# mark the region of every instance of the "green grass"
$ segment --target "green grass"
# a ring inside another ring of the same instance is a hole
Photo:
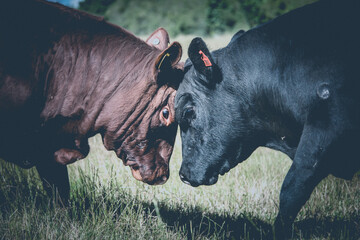
[[[177,138],[176,148],[171,161],[171,179],[163,186],[149,186],[133,179],[130,172],[113,153],[106,151],[102,146],[101,139],[97,136],[91,140],[91,152],[88,158],[69,166],[71,185],[71,202],[68,208],[55,207],[51,200],[42,192],[41,183],[35,170],[23,170],[11,164],[1,161],[0,170],[1,179],[0,194],[0,239],[179,239],[227,239],[233,237],[237,239],[268,239],[271,235],[271,224],[276,216],[278,207],[278,196],[282,181],[291,162],[284,154],[263,148],[259,149],[245,162],[239,165],[220,178],[216,185],[193,188],[180,182],[177,172],[181,163],[180,142]],[[294,225],[294,235],[300,238],[323,239],[356,239],[359,235],[360,181],[357,177],[352,181],[346,181],[329,177],[317,187],[308,203],[303,207]]]
[[[161,186],[150,186],[137,181],[133,178],[129,169],[111,152],[106,151],[99,136],[90,139],[91,151],[87,158],[68,166],[71,186],[70,207],[64,208],[54,205],[53,201],[46,196],[42,189],[41,183],[35,169],[25,170],[0,160],[0,239],[214,239],[271,239],[271,225],[278,213],[279,193],[282,182],[291,163],[289,158],[278,152],[263,148],[257,149],[248,160],[242,163],[220,178],[216,185],[193,188],[182,183],[177,175],[181,164],[181,142],[178,136],[170,165],[170,178],[166,184]],[[360,239],[360,176],[355,176],[353,181],[346,181],[329,176],[319,184],[295,221],[293,233],[296,239]],[[207,42],[212,50],[223,46],[230,40],[231,35],[211,38]],[[183,36],[179,40],[186,49],[192,37]]]

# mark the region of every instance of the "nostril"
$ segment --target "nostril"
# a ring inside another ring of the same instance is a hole
[[[191,185],[189,181],[188,182],[188,178],[187,180],[186,178],[183,174],[179,174],[181,181],[185,183],[186,184]]]

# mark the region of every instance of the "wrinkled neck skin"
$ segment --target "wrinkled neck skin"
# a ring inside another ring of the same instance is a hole
[[[109,151],[119,148],[124,140],[131,135],[132,129],[140,124],[143,111],[154,96],[158,87],[155,83],[153,70],[154,62],[160,51],[149,46],[144,42],[124,32],[119,34],[101,35],[95,35],[93,39],[89,39],[86,34],[66,35],[49,51],[56,54],[44,64],[49,66],[44,89],[46,100],[41,116],[45,124],[59,118],[67,120],[62,131],[75,138],[75,149],[81,151],[86,157],[88,150],[87,138],[98,133],[102,134],[105,146]],[[147,45],[140,50],[136,46],[140,44]],[[153,76],[151,83],[149,79],[144,79],[144,76]],[[117,147],[112,143],[117,140]],[[146,133],[140,137],[145,138]]]
[[[297,148],[305,119],[302,111],[306,110],[309,100],[301,97],[295,89],[299,89],[298,83],[303,81],[299,81],[295,71],[297,63],[293,64],[283,62],[286,57],[277,55],[281,48],[284,43],[278,42],[272,42],[255,29],[246,33],[245,35],[232,42],[225,48],[215,51],[213,55],[223,74],[223,80],[218,87],[224,88],[226,93],[238,101],[233,101],[238,105],[232,108],[240,110],[239,119],[234,119],[234,122],[239,122],[243,129],[233,132],[241,132],[241,139],[249,145],[246,153],[241,155],[241,159],[237,159],[237,163],[244,161],[257,147],[264,146],[281,151],[286,154],[291,158],[293,158]],[[304,109],[299,109],[297,102],[300,99],[304,104]],[[288,51],[290,55],[293,52]]]

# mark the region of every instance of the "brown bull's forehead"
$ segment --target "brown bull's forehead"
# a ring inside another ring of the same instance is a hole
[[[168,179],[169,173],[169,162],[173,149],[176,133],[176,125],[172,125],[168,127],[159,128],[158,130],[152,131],[149,127],[148,121],[143,121],[138,127],[139,131],[146,131],[146,140],[143,140],[130,137],[126,138],[120,150],[125,153],[119,156],[123,159],[125,165],[131,166],[133,176],[137,179],[150,184],[159,184],[163,183]]]
[[[151,121],[150,126],[152,128],[156,128],[163,125],[161,122],[161,112],[165,107],[169,112],[169,120],[171,124],[175,122],[174,114],[175,116],[174,109],[174,104],[176,92],[173,88],[165,86],[162,86],[158,91],[158,92],[155,97],[154,97],[152,106],[149,107],[148,111],[149,111],[146,115],[150,120]]]
[[[154,100],[155,105],[164,105],[168,103],[175,96],[176,90],[173,88],[167,85],[164,85],[159,88],[153,100]]]
[[[104,144],[107,149],[112,150],[123,148],[127,145],[133,146],[131,145],[142,142],[152,147],[155,144],[148,141],[156,141],[159,137],[156,130],[153,134],[149,135],[153,130],[160,127],[164,127],[160,118],[161,110],[165,107],[168,107],[173,124],[174,120],[174,101],[176,90],[166,85],[163,85],[155,90],[154,94],[145,93],[136,98],[132,97],[132,101],[126,101],[127,106],[123,102],[117,101],[117,97],[113,97],[112,102],[110,102],[104,111],[109,112],[104,117],[103,121],[107,121],[106,130],[104,137]]]

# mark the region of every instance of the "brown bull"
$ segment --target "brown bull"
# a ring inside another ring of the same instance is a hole
[[[104,146],[109,150],[114,150],[119,158],[132,169],[133,176],[137,179],[150,184],[162,184],[169,178],[169,161],[172,151],[177,127],[174,121],[174,98],[178,81],[182,76],[182,69],[178,63],[182,53],[180,44],[175,42],[168,47],[169,39],[167,32],[163,29],[158,29],[145,42],[124,29],[108,23],[102,19],[61,5],[38,0],[5,1],[0,9],[0,157],[7,161],[17,164],[24,168],[36,167],[48,191],[55,185],[62,197],[69,198],[69,183],[66,165],[86,157],[89,152],[88,138],[98,133],[102,135]]]

